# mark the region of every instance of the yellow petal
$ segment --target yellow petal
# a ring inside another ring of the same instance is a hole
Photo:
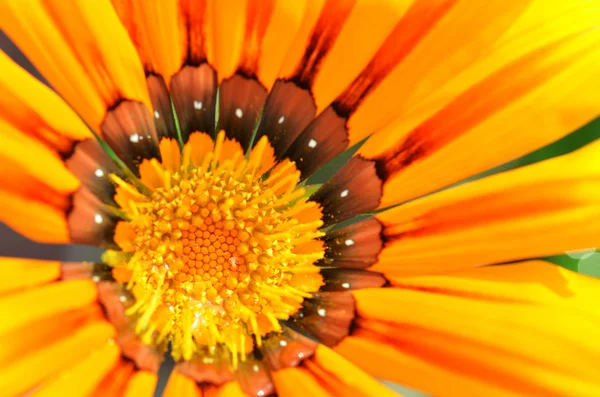
[[[600,229],[600,206],[597,199],[600,189],[600,162],[597,155],[600,148],[600,141],[570,154],[489,177],[446,190],[383,212],[375,217],[384,225],[383,233],[386,244],[372,270],[381,271],[391,275],[422,274],[559,254],[566,251],[597,246]]]

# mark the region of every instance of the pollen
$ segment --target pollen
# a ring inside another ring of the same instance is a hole
[[[260,346],[264,334],[281,331],[280,321],[286,320],[300,309],[304,300],[311,297],[323,283],[315,262],[323,257],[323,248],[317,239],[323,235],[318,230],[322,223],[319,208],[307,199],[304,188],[298,185],[299,174],[292,162],[275,165],[269,155],[266,138],[260,141],[246,157],[236,142],[226,140],[222,131],[214,142],[198,132],[180,152],[176,141],[163,140],[161,146],[162,163],[155,159],[140,163],[140,182],[149,189],[143,194],[134,185],[112,176],[118,187],[115,199],[129,220],[119,223],[115,239],[127,254],[112,261],[114,277],[124,283],[134,298],[126,312],[135,330],[146,344],[163,347],[170,343],[175,360],[190,360],[195,354],[228,351],[233,366],[244,360],[255,344]]]

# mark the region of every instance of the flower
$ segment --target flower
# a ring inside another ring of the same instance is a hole
[[[0,384],[4,394],[151,396],[157,371],[168,345],[177,364],[164,393],[168,396],[315,395],[389,395],[394,394],[371,376],[394,381],[438,396],[599,395],[597,371],[600,319],[596,309],[599,281],[532,259],[597,245],[600,226],[598,142],[559,158],[459,184],[470,177],[549,144],[598,116],[600,20],[598,2],[553,0],[488,2],[467,0],[418,1],[175,1],[1,1],[0,26],[28,57],[57,92],[39,82],[4,55],[0,55],[1,153],[0,220],[27,237],[46,243],[93,244],[107,249],[100,264],[2,258]],[[364,142],[351,159],[320,187],[309,184],[311,175],[339,154]]]

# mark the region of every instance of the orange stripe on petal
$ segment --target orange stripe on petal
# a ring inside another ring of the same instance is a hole
[[[150,102],[141,63],[124,27],[120,22],[111,4],[103,1],[71,1],[66,3],[61,1],[27,1],[11,0],[0,3],[1,28],[20,48],[53,86],[93,129],[99,132],[101,124],[107,109],[123,98],[141,101],[151,110]]]
[[[128,383],[124,393],[122,397],[149,397],[153,396],[154,391],[157,381],[157,376],[154,374],[147,371],[140,371],[133,375]]]
[[[600,229],[600,206],[596,198],[600,191],[600,164],[597,160],[600,141],[571,154],[462,185],[397,207],[375,216],[384,226],[383,236],[387,242],[371,270],[380,271],[390,275],[423,274],[558,254],[566,251],[597,246]]]
[[[402,45],[398,47],[393,40],[385,51],[399,56],[397,65],[383,75],[364,75],[373,81],[348,122],[350,145],[358,142],[371,133],[380,129],[399,116],[412,105],[410,101],[413,94],[419,89],[429,93],[441,84],[455,76],[462,70],[480,57],[510,26],[524,10],[530,1],[515,0],[492,3],[475,2],[466,0],[448,1],[418,1],[414,3],[394,33]]]
[[[62,99],[49,88],[40,82],[15,63],[5,54],[0,51],[0,69],[3,73],[0,82],[0,117],[20,131],[35,138],[56,151],[66,153],[70,151],[73,141],[87,139],[92,137],[87,127]]]
[[[0,280],[0,293],[4,293],[46,283],[58,279],[61,274],[61,263],[57,261],[47,261],[30,259],[14,258],[0,258],[0,264],[3,274]]]
[[[307,3],[302,1],[276,1],[267,27],[261,44],[257,75],[260,81],[267,89],[271,88],[277,77],[286,55],[289,48],[292,44],[301,26],[304,15],[306,11]]]
[[[592,49],[600,45],[600,34],[597,30],[582,34],[573,33],[540,48],[536,47],[510,63],[499,65],[495,54],[496,63],[481,63],[433,98],[375,135],[360,149],[359,156],[376,161],[380,176],[386,179],[380,208],[406,201],[446,186],[528,153],[561,138],[597,116],[599,103],[597,96],[590,94],[600,89],[596,65],[600,60],[600,55]],[[479,80],[472,81],[476,74]]]
[[[181,67],[187,52],[187,42],[185,23],[179,6],[179,2],[174,0],[153,0],[141,2],[122,0],[111,0],[116,11],[127,30],[137,50],[146,71],[162,75],[168,88],[170,79]]]
[[[56,342],[42,347],[38,350],[30,354],[16,359],[0,371],[0,385],[5,395],[16,395],[25,392],[42,381],[50,377],[54,377],[39,390],[40,395],[53,395],[47,393],[59,385],[63,386],[60,375],[56,378],[56,374],[68,367],[74,365],[78,366],[86,361],[85,357],[90,351],[104,344],[106,346],[107,341],[114,336],[115,330],[110,323],[97,321],[83,327],[67,337]],[[72,374],[70,378],[84,382],[94,379],[99,376],[98,382],[112,366],[111,364],[102,374],[103,367],[85,369],[90,372],[77,375],[71,371],[67,371]],[[116,360],[118,352],[117,346],[111,345],[111,359]],[[3,341],[3,343],[10,343],[10,341]],[[67,394],[75,396],[80,394]]]
[[[0,311],[3,315],[3,319],[0,322],[0,335],[43,318],[83,307],[92,303],[96,300],[97,292],[95,284],[89,280],[77,280],[54,283],[34,289],[6,296],[0,298]]]
[[[163,394],[164,397],[201,397],[202,393],[198,386],[197,386],[196,382],[182,374],[177,371],[173,371],[170,376],[167,384]]]
[[[361,85],[369,85],[384,77],[400,58],[393,53],[406,53],[411,50],[410,42],[414,43],[430,26],[427,20],[441,17],[455,0],[429,1],[416,1],[405,0],[396,2],[388,1],[379,2],[365,1],[357,1],[343,26],[330,52],[320,68],[314,83],[314,92],[318,114],[346,90],[344,98],[349,94],[357,94],[360,98]]]
[[[355,335],[375,339],[403,352],[417,357],[443,369],[465,374],[510,391],[527,395],[596,395],[600,390],[600,384],[593,368],[600,357],[600,348],[593,343],[600,335],[599,314],[581,313],[559,304],[532,305],[528,303],[507,303],[469,297],[459,297],[422,291],[397,288],[354,290],[359,317]],[[563,291],[554,291],[558,297]],[[552,279],[548,286],[552,288]]]
[[[109,342],[96,350],[91,352],[88,356],[72,367],[67,369],[44,385],[32,395],[39,397],[56,397],[68,395],[74,397],[85,397],[90,395],[101,382],[104,377],[110,372],[118,361],[119,355],[119,348],[115,343]]]
[[[90,396],[91,397],[122,396],[125,390],[127,384],[134,372],[134,366],[132,362],[127,361],[120,359],[116,366],[107,375]]]

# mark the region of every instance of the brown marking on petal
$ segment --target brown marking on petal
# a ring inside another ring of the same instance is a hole
[[[262,118],[254,142],[257,143],[262,136],[266,136],[273,147],[276,158],[282,160],[286,151],[300,134],[309,124],[314,118],[316,114],[316,105],[312,96],[309,90],[301,88],[291,81],[277,80],[267,98]]]
[[[237,381],[242,389],[247,395],[259,397],[264,396],[271,396],[275,391],[270,375],[269,370],[266,365],[265,361],[250,356],[245,362],[240,362],[237,369],[234,374]]]
[[[479,82],[458,96],[450,103],[409,132],[403,138],[390,141],[397,143],[384,153],[376,157],[378,175],[384,180],[390,179],[392,175],[453,143],[504,108],[517,101],[561,72],[568,61],[564,56],[549,60],[549,55],[569,41],[565,39],[543,47],[517,60]],[[510,81],[510,84],[500,83]]]
[[[150,97],[154,111],[153,117],[159,140],[164,137],[177,139],[177,132],[171,105],[171,98],[166,85],[162,76],[150,74],[146,79]]]
[[[179,122],[184,143],[188,140],[190,134],[194,132],[203,132],[213,135],[215,127],[215,115],[217,84],[217,76],[215,71],[209,64],[204,63],[198,66],[185,66],[171,79],[170,90],[173,103]]]
[[[73,243],[92,245],[101,247],[114,249],[118,248],[113,240],[115,226],[119,219],[103,204],[97,196],[84,187],[82,187],[72,195],[72,206],[67,216],[67,220],[70,236]]]
[[[322,62],[327,54],[333,46],[337,37],[350,13],[355,3],[355,0],[327,0],[321,11],[319,18],[314,28],[303,56],[291,78],[297,85],[304,88],[308,88],[312,87],[317,73]]]
[[[229,356],[224,351],[223,354],[197,354],[190,359],[177,364],[177,370],[192,379],[198,383],[218,385],[224,384],[233,380],[233,374],[231,374]]]
[[[158,149],[158,137],[153,118],[154,118],[143,103],[126,100],[120,102],[114,107],[108,111],[101,125],[102,134],[108,145],[110,145],[120,159],[135,173],[137,173],[139,164],[143,159],[156,158],[160,159],[160,153]]]
[[[249,0],[247,7],[247,14],[244,38],[242,49],[241,59],[237,70],[247,76],[255,77],[258,69],[258,61],[260,57],[262,42],[272,15],[274,8],[274,0]]]
[[[97,281],[114,281],[112,274],[112,268],[104,263],[81,262],[63,262],[61,265],[61,280],[69,280],[90,279],[94,278]]]
[[[102,281],[97,284],[98,292],[98,299],[105,311],[105,314],[108,319],[115,327],[117,331],[117,342],[121,348],[122,354],[126,357],[134,362],[137,368],[157,373],[159,367],[162,360],[162,354],[144,344],[134,332],[125,313],[125,307],[120,297],[125,293],[122,285],[112,282]]]
[[[382,227],[381,223],[373,217],[368,219],[328,232],[324,238],[326,248],[325,257],[320,263],[323,266],[332,266],[360,269],[365,269],[376,263],[378,255],[383,248]]]
[[[318,343],[295,331],[286,327],[282,333],[274,333],[269,335],[263,340],[263,344],[260,350],[264,357],[270,370],[275,371],[286,368],[298,366],[304,360],[313,355]]]
[[[217,130],[225,130],[227,137],[237,140],[245,150],[249,146],[255,126],[259,120],[260,115],[267,96],[267,91],[258,81],[253,78],[244,77],[239,74],[235,75],[221,83],[219,90],[219,120]]]
[[[433,7],[427,2],[415,2],[398,22],[383,44],[369,63],[355,79],[336,100],[333,105],[338,114],[348,117],[357,109],[360,104],[383,80],[414,48],[439,20],[444,16],[457,0],[445,0]]]
[[[387,284],[387,280],[381,273],[373,272],[361,269],[341,268],[337,268],[333,269],[322,269],[321,273],[323,276],[325,284],[321,287],[321,291],[342,291],[369,288],[380,288]]]
[[[81,181],[82,185],[98,197],[103,203],[115,205],[114,199],[115,191],[114,185],[109,178],[110,173],[120,175],[121,173],[117,166],[107,153],[102,148],[96,139],[89,139],[75,144],[73,152],[69,158],[65,160],[65,164],[71,173]]]
[[[305,299],[302,310],[291,318],[293,319],[287,322],[293,327],[314,337],[322,343],[330,347],[335,345],[345,337],[349,335],[355,315],[355,302],[351,293],[347,291],[342,292],[320,292],[310,299]]]
[[[343,151],[348,147],[348,135],[346,125],[346,119],[340,116],[330,107],[329,107],[309,124],[289,148],[284,156],[295,162],[297,167],[302,173],[302,178],[305,179],[327,162]]]
[[[380,179],[384,181],[388,180],[393,174],[415,162],[426,157],[432,153],[437,145],[428,136],[430,132],[426,129],[419,127],[412,131],[402,143],[392,150],[387,152],[376,160],[376,164],[377,174]]]
[[[209,26],[205,23],[206,13],[206,0],[184,0],[180,2],[180,12],[186,28],[187,34],[187,64],[197,66],[206,61],[207,48],[206,45],[207,41],[206,37],[208,36],[204,30]]]
[[[323,211],[324,227],[337,223],[366,212],[374,210],[379,206],[382,195],[382,189],[383,183],[376,173],[375,162],[363,159],[359,157],[353,157],[309,199],[319,203]]]

